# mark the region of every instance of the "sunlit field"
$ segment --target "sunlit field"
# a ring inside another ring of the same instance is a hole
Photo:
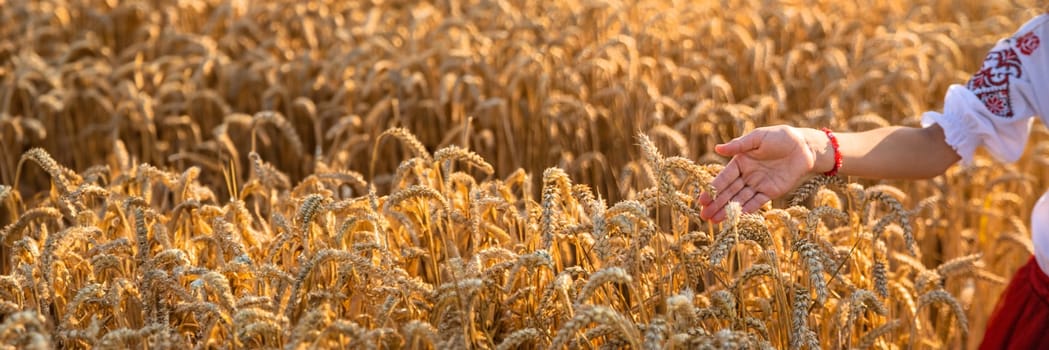
[[[256,348],[509,349],[763,349],[970,348],[978,344],[998,295],[1015,270],[1032,255],[1028,213],[1049,179],[1049,130],[1038,123],[1020,162],[1004,165],[981,153],[974,167],[954,167],[932,180],[896,182],[820,176],[752,215],[731,205],[729,219],[719,225],[699,219],[697,199],[726,161],[712,147],[762,125],[784,124],[848,131],[891,125],[919,126],[921,112],[940,109],[948,85],[966,83],[992,45],[1043,10],[1032,2],[795,1],[436,1],[22,1],[0,0],[0,343],[6,349],[252,349]]]

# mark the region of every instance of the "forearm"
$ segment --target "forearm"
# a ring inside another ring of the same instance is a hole
[[[842,175],[884,179],[921,179],[930,178],[941,174],[960,159],[952,147],[946,143],[944,133],[937,124],[927,128],[887,127],[856,133],[835,133],[844,162],[838,172]],[[810,147],[814,151],[815,163],[812,173],[817,174],[830,170],[834,162],[833,150],[827,137],[822,131],[813,129],[803,129]]]

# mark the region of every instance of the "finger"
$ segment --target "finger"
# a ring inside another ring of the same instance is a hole
[[[711,223],[717,224],[722,222],[723,221],[724,221],[726,215],[723,209],[718,211],[708,219]]]
[[[712,221],[719,222],[725,219],[727,215],[724,208],[727,204],[732,202],[741,203],[749,203],[754,206],[752,202],[756,199],[760,200],[759,196],[766,199],[749,211],[745,205],[741,205],[743,213],[752,213],[758,208],[766,202],[768,197],[756,191],[753,188],[746,186],[741,190],[724,206],[716,213],[712,217]]]
[[[748,186],[744,186],[744,188],[739,191],[736,196],[733,197],[730,202],[746,203],[754,197],[758,193],[752,187]]]
[[[712,186],[719,196],[726,188],[730,184],[731,184],[740,177],[741,172],[737,162],[733,158],[715,178],[711,183]]]
[[[772,200],[765,193],[758,192],[749,200],[743,204],[742,209],[743,213],[752,213],[756,211],[762,207],[766,203]]]
[[[735,197],[736,193],[740,191],[746,184],[740,179],[733,182],[726,188],[722,190],[719,190],[718,194],[710,204],[705,206],[701,212],[701,218],[709,218],[719,211],[727,204],[729,200]]]
[[[756,149],[760,146],[760,142],[762,138],[762,134],[759,130],[734,139],[725,144],[715,145],[715,152],[723,156],[729,157],[755,149]]]
[[[722,209],[731,199],[735,198],[736,194],[746,186],[742,179],[737,179],[725,189],[719,192],[710,205],[703,209],[709,214],[712,214],[716,211]]]
[[[713,196],[709,193],[704,191],[700,195],[698,199],[700,205],[705,206],[709,205],[713,200]]]
[[[717,212],[711,219],[712,222],[716,223],[720,223],[724,221],[727,217],[727,214],[725,210],[725,207],[721,207],[723,208]]]
[[[717,213],[711,218],[711,221],[715,223],[719,223],[723,222],[726,218],[726,214],[724,210],[722,210]]]

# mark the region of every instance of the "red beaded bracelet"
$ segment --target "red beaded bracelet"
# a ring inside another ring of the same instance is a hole
[[[826,134],[829,139],[833,149],[834,153],[834,164],[831,170],[824,173],[825,176],[835,176],[842,165],[843,161],[843,158],[839,149],[839,145],[838,141],[836,137],[830,129],[824,127],[820,129]]]

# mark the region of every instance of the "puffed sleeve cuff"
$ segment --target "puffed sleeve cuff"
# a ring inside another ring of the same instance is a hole
[[[943,113],[933,112],[927,112],[923,114],[921,123],[923,127],[928,127],[934,124],[940,125],[944,132],[946,143],[951,146],[961,158],[964,165],[968,166],[973,164],[974,153],[979,146],[983,145],[993,156],[1002,161],[1009,162],[1014,162],[1019,159],[1023,151],[1023,143],[1026,138],[1022,133],[1020,141],[1000,134],[1011,134],[1009,128],[999,128],[1007,130],[996,130],[996,126],[991,120],[996,117],[992,116],[985,106],[971,91],[960,85],[952,85],[948,90],[946,95]]]

